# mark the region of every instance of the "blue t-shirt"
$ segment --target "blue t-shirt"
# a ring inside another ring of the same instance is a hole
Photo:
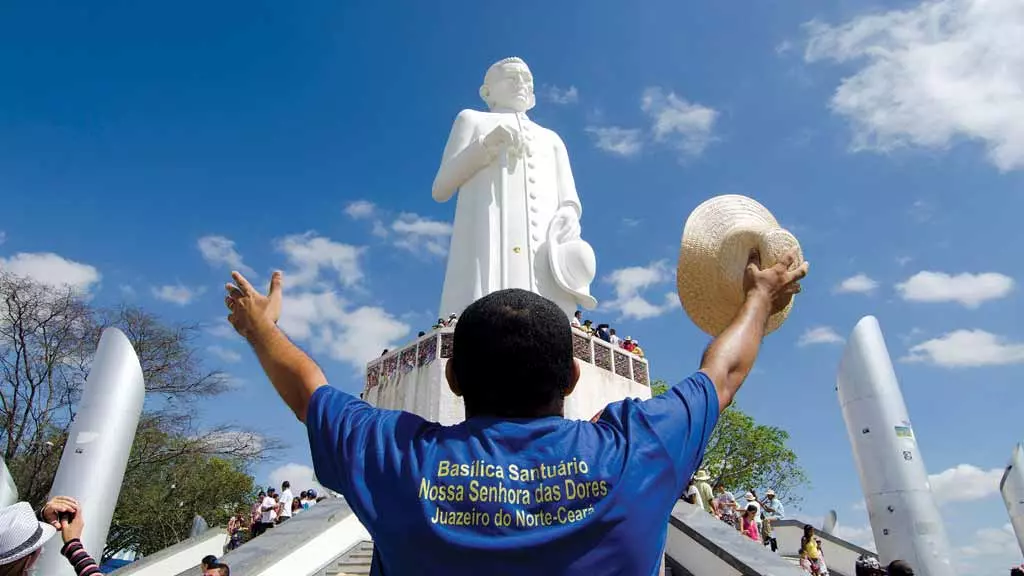
[[[327,385],[314,392],[307,414],[307,429],[318,482],[342,494],[375,541],[375,575],[429,574],[498,576],[505,574],[655,575],[659,570],[670,511],[702,457],[718,417],[718,398],[711,380],[700,371],[655,398],[644,401],[628,399],[608,405],[596,423],[553,417],[530,419],[472,418],[455,426],[443,426],[407,412],[379,409]]]

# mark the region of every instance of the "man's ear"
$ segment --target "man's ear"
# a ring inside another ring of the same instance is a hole
[[[445,374],[449,387],[453,394],[457,397],[461,397],[462,393],[457,381],[454,371],[454,358],[449,358],[446,365]]]
[[[576,386],[581,375],[581,371],[579,361],[574,358],[573,361],[573,367],[572,374],[570,382],[563,395],[563,397],[567,397],[572,394]]]
[[[482,100],[490,106],[489,98],[490,92],[489,87],[484,83],[479,89],[479,95]]]

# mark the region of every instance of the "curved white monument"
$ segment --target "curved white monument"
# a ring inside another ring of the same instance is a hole
[[[837,391],[866,502],[868,514],[879,556],[883,564],[899,559],[909,562],[916,574],[924,576],[951,576],[955,574],[949,558],[950,548],[943,523],[932,495],[925,466],[878,322],[873,316],[866,316],[856,324],[844,351],[837,377]]]
[[[453,234],[438,318],[459,313],[480,297],[505,288],[520,288],[538,293],[557,303],[570,317],[579,306],[591,309],[597,305],[588,288],[596,273],[594,250],[580,238],[580,219],[582,210],[564,143],[556,133],[532,121],[525,113],[535,105],[532,73],[520,58],[506,58],[489,67],[480,92],[490,111],[464,110],[458,114],[446,145],[441,164],[433,184],[432,197],[445,203],[458,191]]]
[[[77,413],[72,424],[49,496],[64,495],[77,499],[84,513],[85,525],[81,540],[86,550],[97,559],[101,556],[118,499],[131,449],[144,402],[145,390],[142,368],[129,339],[117,328],[107,328],[103,332],[86,381]],[[59,553],[63,543],[58,536],[47,543],[38,565],[40,574],[51,576],[76,574],[70,563]]]
[[[1021,550],[1024,554],[1024,444],[1018,443],[1014,448],[1009,465],[1006,468],[1000,482],[1000,491]]]

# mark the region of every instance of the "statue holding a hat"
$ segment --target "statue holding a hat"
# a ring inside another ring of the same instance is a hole
[[[570,317],[580,306],[591,310],[598,304],[589,291],[596,272],[596,259],[592,247],[580,237],[581,202],[577,193],[565,145],[556,133],[537,124],[525,114],[536,104],[532,74],[523,59],[506,58],[489,67],[479,92],[490,111],[462,110],[454,122],[432,190],[433,199],[444,203],[457,193],[456,212],[440,309],[442,313],[459,312],[482,296],[511,287],[535,292],[555,302]]]

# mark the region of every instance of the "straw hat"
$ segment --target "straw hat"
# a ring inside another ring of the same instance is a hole
[[[694,480],[698,481],[698,482],[702,481],[706,481],[710,480],[710,475],[707,470],[701,468],[694,477]]]
[[[705,332],[715,337],[728,327],[744,301],[743,282],[744,272],[752,249],[759,249],[762,269],[772,266],[793,247],[799,249],[794,267],[803,262],[803,256],[796,238],[781,227],[769,211],[753,199],[738,195],[725,195],[712,198],[699,205],[690,215],[684,227],[677,272],[677,287],[681,303],[691,320]],[[784,322],[792,306],[792,300],[789,305],[769,318],[765,333],[774,331]]]
[[[55,528],[50,524],[38,521],[30,505],[26,502],[19,502],[0,509],[0,535],[0,565],[10,564],[32,554],[46,543],[56,532]]]

